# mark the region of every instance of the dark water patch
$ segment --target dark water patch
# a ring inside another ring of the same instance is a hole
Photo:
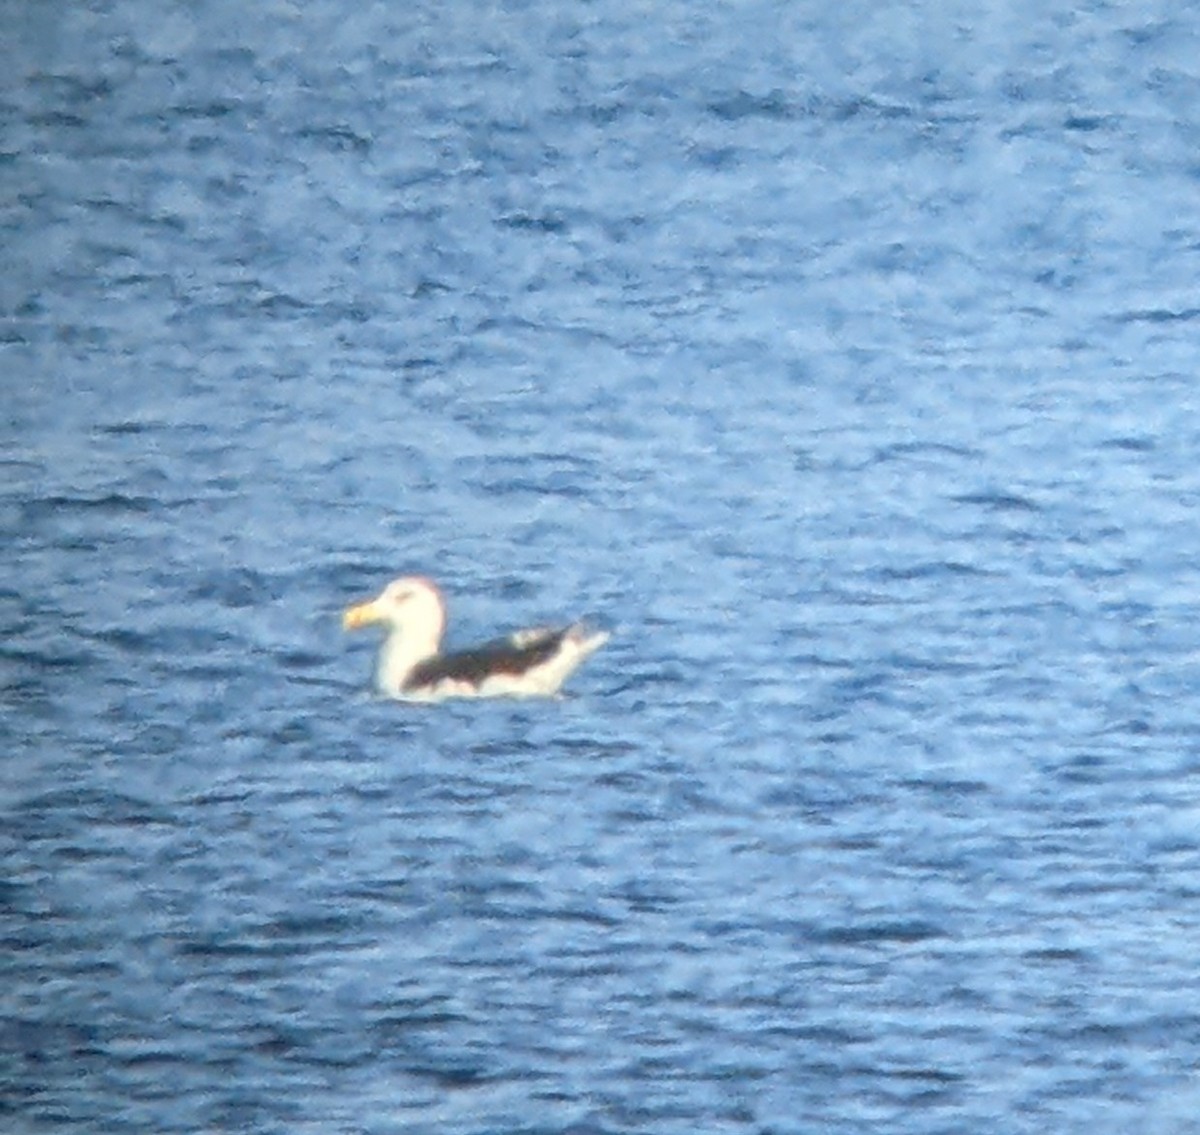
[[[50,854],[53,863],[60,867],[65,865],[90,867],[94,865],[102,868],[102,864],[119,862],[125,860],[125,851],[115,847],[93,843],[86,844],[77,841],[87,836],[76,836],[76,842],[61,844],[52,848]]]
[[[1073,756],[1056,770],[1057,779],[1067,783],[1084,784],[1103,783],[1107,778],[1108,761],[1103,755],[1091,753],[1081,753]]]
[[[357,299],[344,301],[331,301],[315,306],[314,310],[319,313],[319,318],[322,323],[329,326],[345,323],[356,325],[367,324],[380,313],[379,307],[371,297],[361,296]]]
[[[84,73],[52,72],[33,70],[26,79],[27,86],[42,100],[56,99],[67,104],[89,103],[110,97],[114,93],[112,83],[107,77],[91,75]]]
[[[646,803],[626,801],[605,810],[604,816],[610,823],[625,828],[630,828],[645,824],[651,824],[662,821],[664,817],[664,807],[655,801]]]
[[[902,674],[940,674],[966,676],[994,671],[997,667],[983,666],[973,660],[958,659],[942,654],[924,658],[906,654],[889,654],[879,658],[880,663]]]
[[[86,1023],[63,1022],[50,1019],[6,1015],[0,1018],[0,1050],[14,1054],[27,1065],[48,1066],[59,1059],[95,1055],[103,1051],[103,1034],[100,1028]]]
[[[407,1074],[432,1083],[441,1090],[452,1092],[481,1086],[487,1083],[506,1080],[505,1074],[492,1071],[485,1064],[468,1059],[458,1060],[427,1059],[404,1063],[401,1068]]]
[[[1144,309],[1137,309],[1117,314],[1112,317],[1113,321],[1120,324],[1140,323],[1163,324],[1191,321],[1200,315],[1200,307],[1188,307],[1179,309],[1156,308]]]
[[[791,121],[809,112],[809,107],[788,97],[780,90],[775,90],[763,95],[758,95],[742,90],[708,103],[707,111],[718,119],[728,122],[737,122],[749,119],[762,119],[781,122]]]
[[[1059,948],[1042,948],[1026,951],[1022,956],[1030,962],[1055,965],[1060,964],[1078,965],[1094,961],[1092,953],[1083,949],[1058,947]]]
[[[672,893],[661,883],[649,880],[629,880],[613,889],[613,898],[626,904],[632,913],[662,913],[677,907],[684,899],[677,893]]]
[[[1086,115],[1078,114],[1069,116],[1063,121],[1064,129],[1075,132],[1090,133],[1106,129],[1111,130],[1120,122],[1114,116],[1098,115]]]
[[[609,772],[604,772],[594,777],[594,784],[599,788],[613,789],[624,795],[639,795],[651,789],[652,781],[648,775],[639,771],[620,770]]]
[[[881,846],[881,839],[875,836],[862,835],[860,836],[836,836],[828,838],[810,840],[814,847],[826,849],[836,852],[845,852],[856,853],[873,851]],[[858,808],[869,802],[878,802],[878,797],[868,801],[857,795],[847,799],[847,806]]]
[[[1076,1017],[1064,1020],[1056,1020],[1043,1030],[1038,1030],[1047,1041],[1089,1049],[1097,1048],[1110,1051],[1136,1044],[1160,1044],[1168,1040],[1193,1046],[1200,1043],[1200,1019],[1193,1016],[1169,1016],[1126,1020],[1080,1020]]]
[[[828,695],[832,701],[842,706],[861,703],[891,704],[896,695],[894,685],[895,675],[892,671],[878,670],[871,670],[833,681],[826,687]]]
[[[1098,446],[1103,449],[1114,449],[1138,453],[1154,451],[1158,446],[1154,438],[1143,436],[1123,436],[1102,440]]]
[[[995,512],[1042,512],[1041,506],[1029,498],[1016,494],[1000,492],[984,492],[952,496],[950,500],[955,503],[976,506]]]
[[[1149,849],[1155,856],[1191,856],[1200,851],[1200,833],[1195,835],[1191,834],[1165,833],[1160,836],[1149,841]]]
[[[35,898],[35,893],[29,885],[0,879],[0,909],[8,910],[13,912],[27,909]]]
[[[369,154],[373,146],[373,138],[355,130],[346,123],[317,127],[306,127],[297,132],[297,138],[303,141],[315,141],[323,148],[336,153],[355,153],[361,155]]]
[[[898,581],[905,582],[915,580],[962,577],[970,577],[974,578],[996,576],[998,572],[957,561],[935,561],[899,567],[889,566],[873,569],[867,573],[869,578],[874,578],[883,581]]]
[[[117,437],[134,436],[154,432],[168,428],[166,422],[161,420],[137,420],[129,419],[106,424],[100,424],[94,427],[94,432],[100,435]]]
[[[18,678],[9,688],[27,686],[34,681],[34,675],[41,673],[52,675],[86,671],[96,666],[100,660],[94,651],[75,646],[64,638],[53,644],[42,647],[32,647],[18,648],[0,647],[0,658],[27,673],[23,678]]]
[[[619,977],[625,972],[627,963],[619,956],[622,952],[618,946],[603,954],[582,955],[555,951],[549,953],[539,963],[539,974],[549,980],[570,982],[609,979]]]
[[[833,606],[842,605],[865,608],[893,606],[900,602],[894,594],[871,589],[836,584],[823,586],[817,594],[819,599]]]
[[[345,897],[350,900],[360,900],[368,903],[379,904],[405,909],[413,900],[416,883],[406,875],[393,878],[378,878],[367,880],[346,889]]]
[[[799,1022],[786,1024],[772,1023],[761,1026],[760,1031],[764,1037],[777,1037],[792,1041],[808,1042],[815,1050],[838,1050],[865,1043],[869,1040],[869,1033],[852,1030],[843,1026],[821,1023]]]
[[[249,568],[241,567],[206,573],[204,577],[194,582],[187,592],[191,598],[202,601],[215,600],[223,606],[235,610],[265,606],[278,599],[282,589],[277,581]]]
[[[403,1047],[411,1042],[415,1034],[432,1031],[436,1034],[444,1030],[470,1024],[470,1017],[461,1011],[425,1005],[403,1013],[388,1013],[372,1020],[368,1026],[370,1035],[375,1046],[382,1051],[388,1051]]]
[[[118,517],[132,515],[146,516],[152,514],[161,504],[156,498],[112,492],[91,496],[51,495],[21,502],[22,518],[25,523],[34,524],[68,515],[93,515]]]
[[[123,654],[142,655],[157,653],[161,646],[154,634],[127,627],[118,626],[106,628],[92,633],[86,633],[79,636],[84,640],[101,646],[110,647]]]
[[[452,293],[456,290],[452,284],[429,277],[423,277],[410,286],[409,295],[414,299],[427,299]],[[399,363],[399,369],[407,375],[412,375],[418,372],[431,371],[440,372],[443,365],[443,359],[428,356],[406,359]]]
[[[1102,881],[1082,877],[1059,884],[1046,885],[1046,893],[1059,898],[1085,900],[1092,898],[1135,894],[1141,891],[1146,883],[1146,871],[1130,869],[1122,865],[1119,872]],[[1063,845],[1054,848],[1055,852],[1067,856],[1078,849]],[[1077,830],[1087,832],[1087,825],[1077,825]],[[1088,841],[1089,847],[1093,841]]]
[[[856,946],[866,946],[889,943],[914,944],[947,936],[942,928],[923,921],[885,921],[881,922],[814,927],[805,935],[812,941],[824,944]]]
[[[313,304],[289,293],[270,291],[255,298],[253,305],[255,309],[268,318],[282,320],[296,320],[313,310]]]
[[[879,448],[875,452],[876,463],[885,464],[895,461],[909,461],[932,457],[950,457],[964,459],[974,459],[980,457],[980,451],[947,443],[935,442],[904,442],[890,444]]]
[[[592,463],[569,455],[547,455],[539,457],[502,458],[483,461],[472,458],[459,461],[465,478],[488,495],[505,498],[523,494],[540,495],[551,494],[573,500],[589,499],[593,492]]]
[[[617,759],[638,752],[637,746],[627,741],[602,740],[592,737],[581,737],[559,736],[554,739],[554,746],[563,752],[577,755],[586,759],[601,760]]]
[[[349,931],[361,929],[362,919],[347,912],[327,913],[314,912],[306,914],[288,914],[264,923],[250,931],[256,938],[266,942],[282,942],[298,946],[306,941],[323,946],[345,936]]]
[[[982,781],[953,779],[929,778],[910,778],[897,781],[900,786],[927,793],[936,797],[957,800],[988,793],[993,790],[992,785]]]
[[[257,1038],[250,1042],[253,1051],[273,1059],[282,1058],[302,1058],[313,1041],[312,1031],[293,1027],[284,1028],[277,1024],[272,1024]]]
[[[308,956],[313,945],[307,936],[263,936],[249,928],[245,930],[213,932],[185,937],[171,934],[164,936],[163,941],[172,947],[180,958],[194,958],[217,964],[240,961],[267,960]],[[259,980],[265,971],[255,968],[233,971],[233,975],[252,983]],[[321,938],[322,943],[332,946],[336,943],[326,936]]]
[[[530,738],[517,735],[484,741],[474,742],[466,748],[466,752],[473,757],[532,756],[541,754],[542,750],[538,742]],[[469,719],[473,719],[471,708],[467,708],[462,713]],[[477,703],[463,703],[469,707]],[[510,706],[504,705],[501,709],[506,709]]]
[[[187,798],[183,803],[189,807],[202,808],[219,807],[223,809],[225,805],[236,804],[242,804],[254,798],[256,793],[249,789],[223,789],[204,792]]]
[[[675,664],[666,663],[652,669],[635,666],[627,671],[624,679],[605,691],[607,697],[613,698],[629,693],[635,693],[639,691],[652,690],[657,687],[691,687],[694,683],[694,668],[683,663]],[[647,708],[648,702],[638,702],[628,706],[631,712]]]
[[[633,114],[641,112],[637,103],[629,100],[622,99],[592,102],[574,109],[569,116],[573,118],[580,117],[593,125],[605,128],[609,127]],[[648,113],[654,113],[652,108]]]
[[[969,1079],[964,1074],[940,1068],[907,1067],[909,1068],[886,1068],[880,1069],[881,1074],[888,1079],[900,1081],[930,1082],[940,1085],[953,1085],[965,1082]]]
[[[59,129],[74,130],[86,127],[90,120],[83,116],[69,112],[57,110],[49,110],[28,114],[27,121],[32,125],[51,131]]]
[[[309,671],[325,667],[329,662],[328,656],[294,648],[284,648],[271,653],[280,670]],[[342,689],[348,688],[345,683],[328,683],[336,688]]]
[[[409,561],[383,554],[355,553],[353,549],[343,547],[329,560],[319,562],[308,567],[305,579],[315,591],[330,592],[330,603],[339,603],[337,610],[340,619],[341,604],[362,599],[379,591],[383,583],[392,578]]]
[[[165,1046],[159,1040],[144,1038],[119,1038],[106,1046],[104,1055],[119,1066],[130,1069],[161,1069],[164,1075],[174,1075],[178,1066],[190,1066],[196,1059],[196,1053],[186,1048],[172,1049]],[[174,1093],[167,1085],[163,1085],[164,1097]]]
[[[551,235],[561,235],[569,232],[570,226],[565,218],[554,214],[534,215],[522,213],[515,213],[502,217],[497,223],[506,228],[520,231]]]
[[[593,908],[578,906],[545,908],[539,911],[539,916],[550,922],[568,925],[575,924],[606,929],[614,929],[622,926],[623,920],[621,916]]]
[[[219,659],[227,646],[233,645],[228,661],[191,661],[188,655],[181,655],[186,661],[169,654],[164,658],[153,661],[148,668],[156,677],[171,680],[173,687],[179,690],[183,681],[192,682],[196,688],[208,687],[214,714],[223,714],[222,702],[225,689],[232,684],[247,678],[252,671],[248,668],[244,650],[239,647],[233,636],[219,633],[198,635],[199,642],[191,642],[189,653],[194,654],[210,653]],[[197,696],[199,690],[195,688],[190,692],[193,698]]]
[[[735,167],[741,159],[741,151],[733,146],[710,147],[694,146],[689,149],[690,156],[698,165],[715,171],[719,171]]]
[[[64,824],[86,821],[88,825],[141,827],[148,826],[175,826],[177,819],[169,809],[147,800],[116,792],[82,786],[71,786],[52,790],[19,801],[10,813],[10,819],[20,823],[27,838],[62,833]]]
[[[245,115],[247,108],[246,102],[219,98],[213,98],[200,101],[176,103],[171,109],[171,114],[185,120],[219,120],[234,115]]]
[[[842,672],[853,671],[856,667],[857,663],[846,658],[807,652],[788,656],[787,660],[790,665],[798,669],[836,671]]]

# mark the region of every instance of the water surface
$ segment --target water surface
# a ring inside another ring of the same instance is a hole
[[[1200,255],[1196,27],[1173,6],[895,5],[466,5],[5,4],[0,89],[0,373],[4,374],[0,928],[0,1115],[10,1131],[729,1133],[1198,1130],[1200,793],[1195,336]],[[558,702],[404,707],[370,696],[371,642],[341,635],[343,606],[414,570],[443,581],[456,643],[556,617],[591,615],[615,633]]]

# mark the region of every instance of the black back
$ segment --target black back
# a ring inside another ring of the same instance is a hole
[[[519,645],[512,639],[503,639],[466,651],[431,657],[418,664],[406,680],[404,686],[405,690],[412,690],[448,679],[465,681],[478,687],[489,677],[498,673],[519,675],[546,661],[556,653],[570,628],[563,628],[523,637]]]

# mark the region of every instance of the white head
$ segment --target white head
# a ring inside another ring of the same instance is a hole
[[[427,578],[414,576],[395,579],[376,599],[348,608],[343,618],[343,628],[349,630],[373,623],[382,623],[387,627],[389,639],[395,636],[402,636],[404,655],[418,659],[438,652],[446,621],[445,606],[438,588]]]

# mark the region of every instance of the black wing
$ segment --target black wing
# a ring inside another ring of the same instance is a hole
[[[479,686],[489,677],[498,673],[514,675],[523,673],[544,662],[554,655],[571,628],[524,631],[470,650],[432,657],[418,664],[405,682],[405,690],[412,690],[448,679],[462,681]]]

